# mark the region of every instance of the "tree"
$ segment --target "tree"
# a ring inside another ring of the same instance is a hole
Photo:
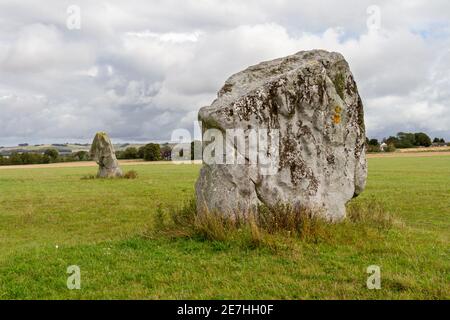
[[[20,154],[22,164],[38,164],[42,163],[42,155],[35,153],[29,153],[28,152]]]
[[[49,156],[45,154],[44,153],[42,163],[45,164],[47,164],[51,162],[51,160]]]
[[[379,143],[377,139],[371,139],[368,141],[368,145],[373,146],[379,146]]]
[[[397,135],[398,141],[395,143],[394,144],[396,148],[411,148],[415,146],[416,146],[415,134],[412,133],[400,132]]]
[[[433,143],[437,143],[441,142],[439,138],[435,137],[433,140]]]
[[[431,146],[432,143],[430,137],[426,134],[422,132],[420,132],[414,134],[415,138],[415,145],[418,146],[428,147]]]
[[[422,132],[414,133],[403,132],[399,132],[395,138],[391,136],[387,139],[382,140],[389,145],[391,144],[395,146],[395,148],[411,148],[419,146],[428,147],[432,144],[430,137],[426,134]],[[435,138],[436,141],[439,138]]]
[[[366,138],[367,150],[367,152],[380,152],[381,150],[380,145],[377,139],[370,139]]]
[[[21,155],[20,153],[21,163],[24,164],[33,164],[32,157],[30,153],[22,153]]]
[[[384,142],[389,145],[390,144],[394,145],[395,146],[398,142],[398,138],[393,136],[388,137],[387,140],[386,138]]]
[[[44,155],[46,155],[50,160],[51,161],[55,161],[57,160],[59,156],[59,152],[55,149],[47,149],[46,151],[45,149]]]
[[[79,161],[87,161],[89,158],[89,153],[86,151],[79,151],[73,154],[74,160]]]
[[[123,159],[137,159],[139,157],[138,153],[138,149],[137,149],[134,147],[130,147],[126,148],[122,155]]]
[[[162,159],[170,161],[171,159],[171,157],[172,149],[168,143],[165,143],[161,148],[161,153]]]
[[[22,164],[22,159],[20,154],[16,152],[13,152],[10,156],[9,161],[10,159],[10,164],[15,165]]]
[[[146,145],[145,144],[143,151],[143,159],[146,161],[156,161],[161,160],[161,152],[160,145],[158,144],[150,143]]]
[[[144,154],[145,146],[142,146],[138,148],[138,158],[142,159],[144,158]]]

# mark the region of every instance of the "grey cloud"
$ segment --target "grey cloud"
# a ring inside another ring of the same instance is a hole
[[[448,1],[417,1],[411,2],[373,1],[341,1],[334,3],[319,1],[230,1],[159,1],[80,1],[82,30],[67,30],[66,23],[68,1],[2,1],[0,7],[0,145],[29,141],[41,142],[78,140],[86,141],[98,130],[107,130],[114,139],[122,141],[169,140],[172,130],[179,128],[192,130],[198,108],[210,103],[228,76],[252,64],[308,49],[319,48],[341,52],[346,56],[357,79],[366,108],[368,135],[384,137],[402,130],[423,130],[450,139],[449,54],[450,29],[448,16],[450,5]],[[374,3],[381,8],[381,30],[376,34],[369,33],[366,26],[367,7]]]

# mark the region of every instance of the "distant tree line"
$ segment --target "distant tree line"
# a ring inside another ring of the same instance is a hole
[[[446,142],[444,138],[439,138],[435,137],[433,140],[433,144],[444,145],[446,144]]]
[[[396,137],[392,136],[386,139],[386,143],[393,143],[396,148],[403,148],[424,147],[428,147],[432,145],[432,142],[429,136],[423,132],[415,133],[399,132]]]
[[[433,145],[441,145],[443,146],[447,144],[443,138],[436,138],[432,141],[430,137],[425,133],[421,132],[415,133],[399,132],[396,136],[392,136],[383,139],[381,143],[376,139],[366,139],[367,148],[368,152],[382,152],[380,151],[391,152],[397,149],[411,148],[418,147],[429,147]]]
[[[63,162],[86,161],[91,160],[88,151],[80,151],[70,154],[60,154],[57,149],[50,148],[42,152],[32,151],[24,152],[22,151],[14,152],[7,156],[0,154],[0,165],[15,165],[38,164],[45,164]],[[160,160],[171,161],[172,149],[171,144],[167,143],[161,145],[156,143],[149,143],[138,148],[134,147],[128,147],[122,151],[116,151],[116,157],[119,159],[142,159],[145,161],[162,161]],[[195,154],[199,154],[198,151],[201,147],[201,141],[191,142],[191,147],[192,161],[194,158],[194,148],[195,150]]]
[[[172,158],[172,148],[170,144],[166,143],[161,145],[153,143],[150,143],[138,148],[133,147],[129,147],[122,151],[117,151],[116,155],[118,159],[142,159],[145,161],[162,161],[160,160],[170,161]],[[190,146],[191,160],[197,160],[201,159],[201,150],[202,146],[201,141],[191,141]],[[189,148],[189,145],[186,145],[186,148]],[[184,155],[180,154],[181,158]]]
[[[171,150],[167,143],[162,147],[158,144],[154,143],[150,143],[140,147],[139,148],[131,147],[126,148],[124,151],[117,151],[115,156],[119,159],[142,159],[146,161],[159,161],[164,159],[168,148]]]
[[[399,148],[428,147],[432,145],[446,145],[445,139],[436,137],[432,141],[427,134],[421,132],[417,133],[412,133],[400,132],[395,136],[391,136],[382,140],[366,138],[367,152],[392,152]],[[66,155],[60,155],[57,149],[50,148],[42,152],[14,152],[8,156],[0,155],[0,165],[15,165],[38,164],[45,164],[61,162],[86,161],[91,160],[87,151],[80,151]],[[168,143],[163,144],[149,143],[138,148],[134,147],[128,147],[124,150],[115,152],[118,159],[142,159],[145,161],[170,161],[172,156],[172,146]],[[191,160],[201,160],[202,149],[202,145],[201,141],[191,141],[190,146]],[[188,144],[185,148],[189,148]],[[180,154],[181,158],[184,155]]]
[[[39,152],[13,152],[8,156],[0,155],[0,165],[15,165],[38,164],[45,164],[62,162],[85,161],[89,160],[88,152],[84,151],[80,151],[67,155],[60,155],[57,149],[46,149],[43,153]]]

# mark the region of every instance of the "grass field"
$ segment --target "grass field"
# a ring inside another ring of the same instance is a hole
[[[369,175],[367,189],[356,201],[363,203],[372,199],[381,200],[398,221],[391,229],[350,227],[345,224],[331,226],[333,238],[310,241],[288,238],[274,249],[267,247],[251,247],[232,242],[206,241],[194,238],[147,237],[148,231],[153,229],[154,216],[162,210],[169,211],[193,197],[193,188],[200,166],[167,164],[126,166],[126,170],[135,169],[140,176],[135,180],[82,180],[83,176],[96,173],[93,167],[17,169],[0,170],[0,299],[119,299],[194,299],[198,298],[227,299],[450,299],[450,156],[437,155],[432,157],[373,158],[369,160]],[[380,265],[382,290],[368,290],[366,286],[368,265]],[[81,290],[68,290],[66,268],[77,264],[81,269]]]

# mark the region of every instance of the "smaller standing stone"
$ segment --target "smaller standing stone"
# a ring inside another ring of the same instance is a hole
[[[99,166],[97,177],[102,178],[122,177],[122,171],[119,166],[115,153],[113,146],[108,136],[105,132],[98,132],[95,137],[92,143],[90,151],[90,155],[93,160],[96,161]]]

